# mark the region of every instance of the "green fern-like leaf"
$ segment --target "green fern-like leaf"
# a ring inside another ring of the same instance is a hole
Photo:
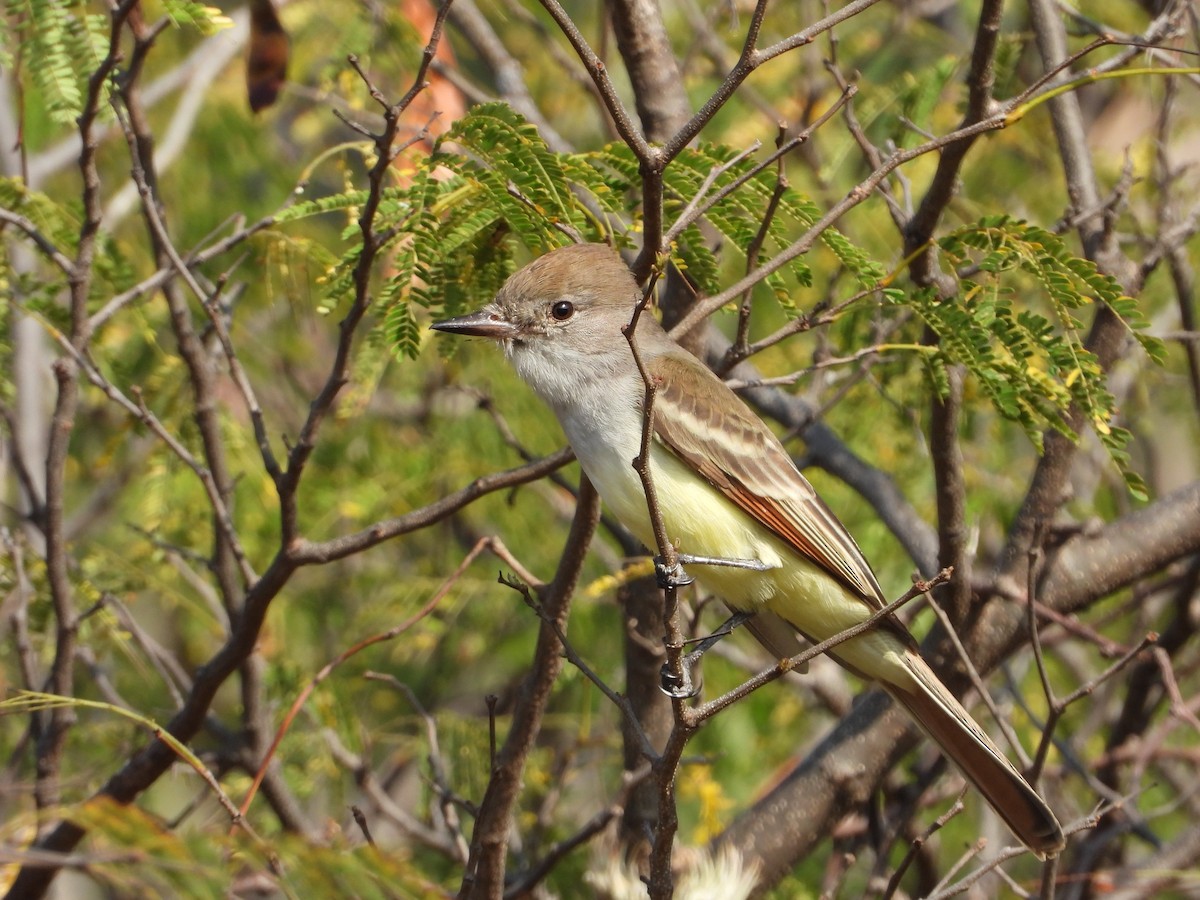
[[[8,12],[15,31],[22,33],[22,53],[33,62],[27,68],[41,96],[45,112],[52,121],[62,124],[71,124],[82,110],[83,96],[81,82],[74,65],[68,43],[73,18],[67,4],[61,0],[21,0],[8,3]]]
[[[562,242],[552,229],[554,223],[582,224],[562,166],[557,155],[550,150],[534,126],[527,122],[505,103],[488,103],[475,108],[452,127],[443,139],[457,143],[479,163],[475,166],[459,167],[460,174],[473,179],[486,191],[491,202],[527,244],[547,250]]]
[[[17,177],[0,177],[0,206],[27,218],[61,251],[69,255],[73,252],[80,226],[78,216],[68,208],[56,202],[49,196],[41,192],[29,190],[22,179]]]
[[[1115,425],[1117,410],[1098,360],[1083,344],[1073,311],[1097,302],[1106,303],[1146,345],[1153,357],[1159,344],[1140,333],[1145,323],[1134,302],[1123,295],[1115,281],[1099,272],[1091,262],[1074,257],[1059,237],[1038,227],[1002,216],[987,218],[945,236],[938,244],[946,261],[959,267],[973,262],[982,275],[962,282],[959,297],[940,301],[930,292],[918,292],[909,301],[940,339],[941,352],[970,371],[1001,414],[1020,424],[1040,449],[1042,432],[1049,428],[1074,439],[1078,437],[1070,424],[1070,410],[1077,410],[1098,435],[1135,495],[1144,496],[1144,484],[1128,467],[1127,432]],[[1050,316],[1030,306],[1017,310],[1006,292],[1009,280],[1023,276],[1041,288]]]
[[[232,22],[219,8],[190,0],[162,0],[168,16],[176,26],[189,26],[197,29],[201,34],[210,35],[232,26]]]
[[[673,264],[687,275],[690,280],[703,292],[711,294],[719,291],[719,272],[716,258],[708,247],[707,242],[697,226],[693,225],[681,234],[677,246],[671,254]]]
[[[359,206],[366,201],[368,194],[366,190],[354,190],[296,203],[276,213],[274,219],[277,225],[331,212],[343,211]]]

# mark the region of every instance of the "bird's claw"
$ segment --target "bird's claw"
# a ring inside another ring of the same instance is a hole
[[[686,700],[696,696],[700,693],[701,685],[693,682],[690,667],[686,658],[680,661],[680,670],[678,674],[670,670],[669,664],[664,664],[660,671],[660,688],[664,694],[673,699]]]
[[[673,565],[668,565],[662,557],[655,557],[654,562],[656,578],[658,586],[663,589],[684,587],[693,583],[695,579],[686,572],[677,560]]]

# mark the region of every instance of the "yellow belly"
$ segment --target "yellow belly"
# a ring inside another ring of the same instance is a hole
[[[738,612],[768,608],[815,642],[825,640],[868,618],[873,611],[868,604],[807,558],[799,554],[698,476],[670,452],[655,444],[652,453],[652,475],[668,539],[681,553],[722,558],[755,559],[769,567],[764,571],[713,565],[690,565],[689,573]],[[620,462],[581,460],[602,498],[622,523],[650,548],[656,547],[645,497],[639,478],[628,462]],[[886,681],[908,681],[904,644],[891,633],[874,630],[837,646],[834,655],[857,672]]]

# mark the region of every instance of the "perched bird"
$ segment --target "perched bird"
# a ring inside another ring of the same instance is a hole
[[[640,316],[634,333],[638,352],[656,388],[649,466],[667,536],[681,552],[696,556],[755,561],[754,567],[703,565],[694,574],[735,611],[775,614],[811,641],[820,642],[864,621],[886,604],[884,594],[857,544],[799,471],[778,438],[746,404],[699,360],[673,341],[649,312]],[[510,277],[491,303],[474,313],[434,324],[436,330],[497,340],[520,376],[556,415],[585,473],[616,517],[649,547],[656,545],[644,488],[632,464],[642,443],[645,384],[623,331],[642,295],[621,257],[602,244],[563,247],[540,257]],[[974,785],[1024,844],[1043,858],[1061,851],[1065,837],[1052,811],[922,659],[912,637],[898,620],[890,617],[830,651],[837,661],[858,675],[878,682],[905,709]]]

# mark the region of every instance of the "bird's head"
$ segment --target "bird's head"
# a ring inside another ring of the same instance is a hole
[[[582,244],[560,248],[543,255],[509,277],[492,302],[476,312],[435,323],[431,328],[448,333],[489,338],[500,342],[521,377],[541,394],[548,394],[564,379],[601,377],[631,366],[630,352],[624,334],[642,292],[618,253],[603,244]]]

